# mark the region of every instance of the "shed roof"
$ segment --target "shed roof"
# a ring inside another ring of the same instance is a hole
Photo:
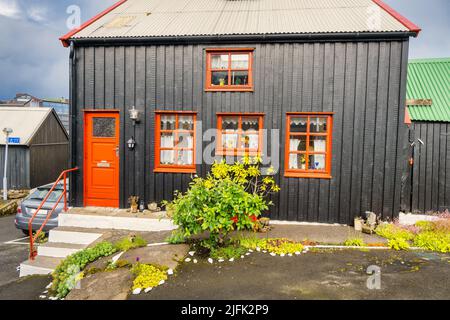
[[[79,39],[161,37],[206,36],[241,35],[307,34],[348,33],[399,32],[420,32],[419,27],[400,15],[380,0],[121,0],[112,7],[99,14],[75,30],[62,37],[62,41],[66,46],[68,40]]]
[[[20,141],[19,145],[28,145],[47,117],[52,112],[52,108],[46,108],[40,107],[36,108],[30,107],[0,107],[0,145],[5,145],[5,137],[2,131],[5,126],[14,130],[10,137],[20,137]]]
[[[430,59],[410,60],[408,68],[407,95],[407,100],[418,99],[432,99],[432,105],[412,105],[408,106],[408,111],[412,121],[427,121],[450,122],[450,58],[441,58],[437,59]]]

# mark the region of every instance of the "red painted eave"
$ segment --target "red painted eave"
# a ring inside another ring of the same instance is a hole
[[[115,9],[127,1],[128,0],[121,0],[116,3],[102,12],[98,14],[84,23],[78,28],[71,30],[70,32],[63,36],[58,39],[62,42],[62,43],[64,47],[68,47],[69,45],[69,39],[74,36],[74,35],[87,27],[113,10]]]
[[[421,28],[402,15],[396,11],[391,7],[382,1],[380,0],[371,0],[375,3],[401,23],[412,32],[416,33],[416,37],[420,32]]]
[[[412,123],[411,120],[408,110],[408,107],[405,107],[405,117],[404,122],[405,124],[410,125]]]

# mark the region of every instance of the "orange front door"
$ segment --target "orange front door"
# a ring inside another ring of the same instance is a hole
[[[85,206],[119,207],[119,113],[111,112],[85,112],[85,124],[84,183],[84,200]]]

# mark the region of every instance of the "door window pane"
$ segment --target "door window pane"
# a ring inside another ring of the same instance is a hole
[[[93,120],[93,136],[96,137],[115,137],[115,118],[98,117],[94,117]]]
[[[213,71],[212,74],[211,81],[212,85],[219,86],[223,86],[228,85],[228,72],[217,71]]]
[[[229,58],[228,54],[224,54],[226,55],[212,55],[211,58],[211,69],[228,69],[228,58]]]

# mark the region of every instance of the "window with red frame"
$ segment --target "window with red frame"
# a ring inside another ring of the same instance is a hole
[[[287,113],[285,157],[285,176],[290,177],[331,178],[331,154],[332,114],[328,113],[321,113],[317,114],[309,113]]]
[[[207,50],[207,59],[206,68],[207,72],[206,77],[206,90],[213,91],[253,91],[252,72],[252,67],[253,49],[215,49],[213,50]]]
[[[261,153],[263,137],[263,114],[253,114],[219,113],[221,114],[217,114],[217,142],[216,153],[219,155],[245,155],[243,154],[255,155]]]
[[[195,146],[196,114],[193,112],[172,112],[162,111],[156,113],[155,136],[155,172],[195,173]]]

